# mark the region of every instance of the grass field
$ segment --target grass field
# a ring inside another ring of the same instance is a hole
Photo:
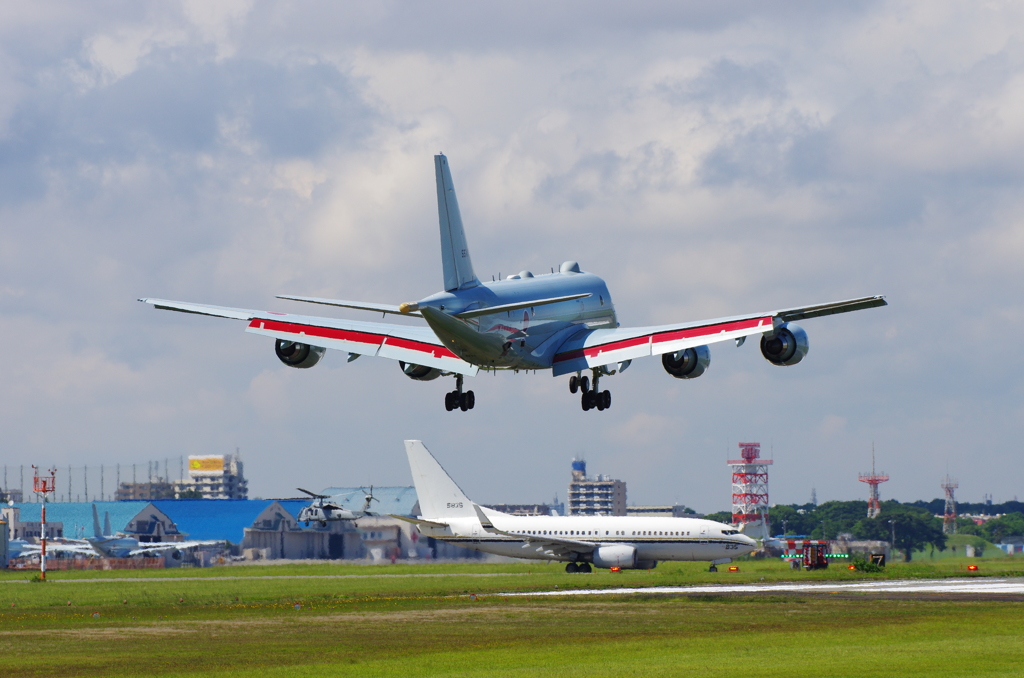
[[[790,676],[794,675],[1017,676],[1024,665],[1024,616],[1020,603],[787,596],[605,596],[598,598],[505,598],[497,593],[559,588],[661,585],[795,579],[844,580],[964,575],[963,564],[948,558],[933,562],[891,566],[885,574],[865,575],[836,568],[814,573],[792,572],[776,561],[744,561],[740,573],[707,573],[703,564],[673,563],[653,571],[567,575],[555,564],[358,566],[333,564],[156,571],[51,573],[49,583],[26,583],[27,572],[0,574],[0,675],[321,675],[566,676]],[[981,559],[981,574],[1022,575],[1015,558]]]

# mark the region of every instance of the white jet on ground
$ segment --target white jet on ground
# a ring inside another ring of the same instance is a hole
[[[592,568],[649,569],[655,567],[658,561],[707,561],[712,567],[755,550],[757,543],[731,526],[713,521],[693,518],[622,516],[513,516],[471,502],[420,441],[408,440],[405,444],[421,513],[417,518],[393,516],[414,523],[423,535],[471,549],[509,557],[567,562],[566,572],[591,572]]]

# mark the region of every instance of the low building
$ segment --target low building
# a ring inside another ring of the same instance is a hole
[[[155,477],[146,482],[120,483],[115,493],[115,500],[120,501],[148,501],[164,499],[171,499],[175,497],[175,491],[173,485],[161,477]]]
[[[625,515],[632,516],[659,517],[668,517],[703,518],[704,514],[698,514],[688,507],[681,505],[653,505],[649,506],[627,506]]]
[[[545,504],[488,504],[487,508],[507,514],[521,516],[543,516],[560,515],[556,506]]]
[[[574,459],[572,463],[572,480],[569,486],[568,505],[568,515],[604,515],[623,516],[627,515],[626,498],[626,483],[601,474],[595,478],[588,478],[586,474],[586,462],[581,459]]]

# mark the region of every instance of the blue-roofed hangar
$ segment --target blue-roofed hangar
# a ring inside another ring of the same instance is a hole
[[[373,489],[374,499],[372,510],[378,514],[353,521],[331,521],[325,526],[315,523],[302,525],[298,520],[299,511],[310,502],[306,499],[244,500],[172,499],[94,502],[102,524],[109,520],[109,531],[136,538],[139,542],[224,541],[225,548],[197,550],[184,560],[195,565],[265,559],[338,559],[371,561],[442,558],[479,558],[479,553],[421,537],[411,524],[390,516],[413,516],[419,509],[414,487],[380,487]],[[92,502],[56,502],[47,504],[47,534],[49,539],[83,539],[94,535]],[[38,542],[40,535],[41,504],[24,502],[2,507],[0,518],[5,522],[8,539]],[[366,499],[363,488],[329,488],[321,492],[346,508],[360,509]]]

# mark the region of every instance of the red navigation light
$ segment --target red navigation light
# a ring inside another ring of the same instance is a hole
[[[733,572],[737,572],[739,571],[739,567],[737,566],[729,566],[728,571]]]
[[[856,570],[856,566],[852,564],[851,564],[849,565],[848,566],[848,570],[852,571]]]
[[[618,566],[614,566],[610,568],[611,573],[612,572],[620,572],[621,570],[622,569]]]
[[[967,566],[967,570],[973,572],[978,570],[978,566],[974,564],[972,564]]]

